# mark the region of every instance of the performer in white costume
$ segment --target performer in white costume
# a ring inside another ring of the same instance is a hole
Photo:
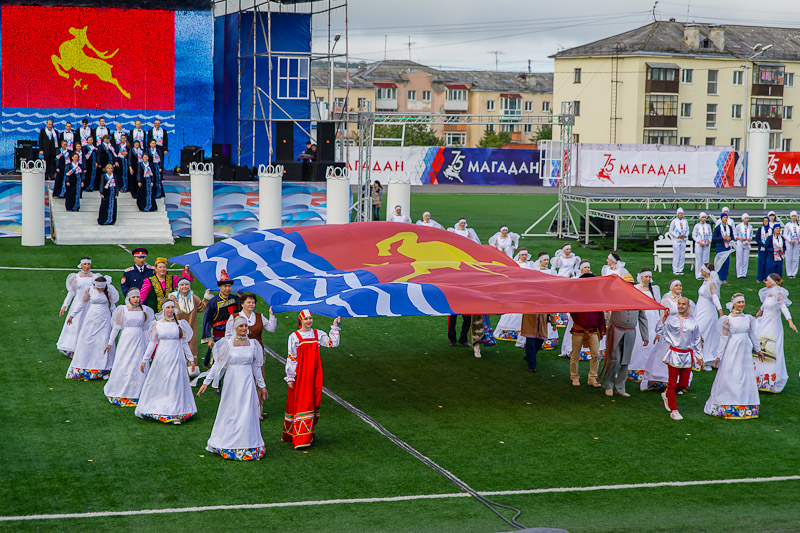
[[[520,235],[510,231],[507,225],[501,226],[499,231],[489,238],[488,244],[494,247],[505,254],[509,257],[514,257],[514,252],[519,245]]]
[[[387,221],[406,223],[411,223],[411,218],[407,215],[402,213],[402,206],[398,205],[395,208],[394,213],[388,216]]]
[[[621,260],[620,256],[617,253],[613,252],[607,256],[607,264],[602,267],[601,272],[601,276],[617,276],[622,278],[627,274],[629,274],[628,270],[624,268],[626,263]]]
[[[631,357],[631,361],[628,367],[628,379],[636,383],[640,382],[654,345],[652,341],[655,337],[655,326],[661,315],[658,310],[645,310],[648,326],[648,338],[652,342],[646,346],[643,345],[643,340],[638,332]],[[652,283],[652,271],[648,268],[643,268],[637,276],[637,289],[657,302],[661,302],[661,295],[660,288]]]
[[[461,217],[458,221],[453,228],[446,228],[450,231],[462,236],[470,239],[479,244],[481,244],[480,240],[477,235],[475,231],[471,228],[467,227],[467,221],[465,217]]]
[[[753,227],[749,223],[749,215],[745,212],[742,216],[742,221],[736,227],[734,232],[735,244],[736,268],[737,278],[745,278],[748,272],[749,258],[751,251],[751,243],[754,233]]]
[[[707,222],[707,213],[701,212],[699,216],[699,222],[694,227],[692,231],[692,239],[694,243],[695,263],[695,276],[698,280],[702,279],[700,272],[700,267],[704,264],[710,262],[710,253],[712,233],[712,229]]]
[[[786,245],[786,253],[785,260],[786,274],[789,279],[794,279],[797,275],[798,269],[798,265],[800,261],[800,223],[798,223],[798,215],[797,211],[791,211],[790,216],[790,220],[783,229],[783,235]]]
[[[571,244],[567,243],[559,250],[555,253],[552,263],[553,268],[557,271],[557,275],[568,278],[579,276],[579,266],[581,262],[580,257],[573,253]]]
[[[425,211],[423,214],[423,219],[416,222],[417,225],[432,227],[440,229],[444,229],[443,226],[431,218],[431,215],[429,211]]]
[[[727,206],[721,208],[720,212],[726,214],[730,217],[729,213],[729,209]],[[721,217],[718,217],[715,222],[715,229],[721,222]]]
[[[722,306],[719,298],[720,288],[720,282],[712,264],[707,263],[702,265],[700,271],[704,280],[698,291],[698,297],[694,317],[698,325],[703,342],[703,352],[710,356],[716,353],[719,341],[718,318],[723,315]],[[711,371],[714,359],[704,361],[703,371]]]
[[[77,306],[69,313],[68,322],[73,322],[75,317],[86,308],[83,323],[80,330],[73,358],[65,377],[69,379],[83,380],[106,379],[113,365],[114,357],[114,349],[106,351],[107,342],[111,329],[111,312],[119,298],[119,294],[111,283],[111,276],[97,276],[93,282],[93,286],[77,297],[79,301]]]
[[[91,270],[91,259],[83,256],[78,267],[80,272],[69,274],[66,281],[67,294],[58,315],[62,316],[67,312],[71,313],[79,304],[81,298],[75,295],[84,295],[87,289],[91,287],[96,276]],[[65,355],[71,358],[75,350],[86,307],[82,311],[73,315],[73,319],[70,323],[66,318],[57,342],[57,349]]]
[[[784,332],[781,315],[786,319],[791,329],[797,333],[797,328],[794,324],[788,308],[791,304],[788,295],[788,291],[782,287],[782,280],[778,274],[770,274],[766,280],[766,286],[759,291],[759,297],[762,303],[761,307],[756,316],[756,336],[759,343],[759,347],[765,356],[765,362],[755,361],[756,380],[759,390],[765,392],[780,393],[788,380],[784,351]]]
[[[526,269],[539,270],[539,266],[540,261],[535,262],[530,260],[530,256],[528,250],[524,247],[518,249],[516,256],[512,259],[522,268]],[[549,264],[549,256],[547,256],[546,251],[540,254],[540,258],[543,253],[548,259],[547,264]],[[544,266],[547,268],[547,265]]]
[[[105,351],[115,349],[114,364],[110,377],[104,387],[104,394],[113,405],[124,406],[136,406],[146,375],[140,371],[141,356],[147,345],[147,335],[154,319],[154,313],[150,306],[141,306],[140,293],[138,288],[133,288],[128,291],[124,304],[117,307],[112,316],[112,328]],[[114,342],[119,333],[119,339],[114,349]]]
[[[676,217],[671,222],[669,228],[669,235],[672,240],[672,247],[673,251],[672,266],[673,274],[679,275],[683,274],[685,259],[685,254],[688,235],[688,223],[684,216],[684,209],[678,208]]]

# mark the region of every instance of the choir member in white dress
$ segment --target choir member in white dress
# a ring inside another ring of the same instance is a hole
[[[141,306],[140,291],[136,287],[129,290],[124,304],[117,307],[112,316],[112,328],[105,351],[114,350],[114,341],[119,333],[119,338],[116,345],[113,368],[109,378],[104,387],[104,393],[111,404],[121,406],[136,406],[146,377],[140,370],[141,355],[147,347],[147,333],[150,329],[154,319],[154,313],[150,306]]]
[[[690,299],[681,296],[677,301],[677,314],[673,314],[667,309],[656,327],[657,334],[662,337],[666,348],[662,361],[668,368],[668,381],[667,390],[661,394],[665,407],[674,421],[683,419],[677,408],[676,395],[689,387],[693,367],[696,359],[702,361],[703,355],[700,333],[696,322],[690,315]]]
[[[424,211],[422,220],[418,220],[415,224],[419,225],[437,228],[440,229],[444,229],[443,226],[431,218],[431,215],[429,211]]]
[[[481,244],[480,240],[477,235],[475,231],[471,228],[467,227],[467,221],[465,217],[461,217],[458,221],[453,228],[446,228],[450,231],[462,236],[470,239],[479,244]]]
[[[402,206],[396,204],[395,209],[393,214],[389,215],[388,220],[394,222],[411,223],[411,218],[407,215],[402,213]]]
[[[515,250],[519,247],[520,234],[510,232],[508,226],[505,225],[501,226],[499,231],[489,238],[488,244],[494,247],[508,256],[513,259]]]
[[[707,222],[707,215],[704,211],[699,214],[699,222],[694,227],[692,231],[692,239],[694,243],[695,263],[695,275],[698,280],[702,279],[700,269],[702,265],[710,261],[710,249],[712,234],[712,230],[710,226]]]
[[[631,356],[631,361],[628,367],[628,379],[633,382],[637,383],[641,381],[645,369],[653,346],[652,342],[646,346],[643,345],[643,339],[637,329],[637,336]],[[660,302],[661,296],[660,288],[652,283],[652,271],[648,268],[643,268],[637,275],[637,289],[657,302]],[[658,310],[646,310],[645,314],[648,324],[648,339],[655,339],[655,326],[661,315]]]
[[[712,264],[708,263],[702,265],[700,271],[704,280],[698,291],[698,298],[694,315],[695,319],[698,324],[703,342],[703,352],[709,355],[716,353],[719,341],[718,320],[723,314],[721,302],[719,298],[720,288],[720,282]],[[709,359],[704,362],[703,371],[711,371],[715,360]]]
[[[745,212],[742,216],[742,221],[736,227],[734,233],[735,242],[736,270],[737,278],[745,278],[748,272],[749,258],[751,251],[751,244],[754,234],[753,228],[749,223],[749,215]]]
[[[106,379],[113,365],[114,357],[114,349],[106,351],[107,341],[112,328],[111,323],[111,312],[119,298],[119,294],[111,283],[111,276],[98,276],[94,279],[93,287],[87,289],[82,295],[78,295],[79,302],[77,307],[71,311],[67,322],[73,322],[75,317],[86,308],[73,357],[65,377],[69,379],[83,380]]]
[[[83,256],[78,267],[80,272],[69,274],[66,281],[67,294],[60,310],[59,317],[68,312],[74,314],[71,322],[66,318],[57,342],[57,349],[65,355],[71,358],[75,350],[86,307],[82,309],[80,313],[72,313],[81,300],[80,296],[84,295],[87,289],[91,287],[96,276],[91,270],[91,259]]]
[[[772,230],[776,224],[781,224],[780,220],[777,216],[775,211],[771,210],[768,213],[769,226],[770,230]]]
[[[783,229],[783,236],[786,244],[785,261],[787,278],[794,279],[797,275],[800,258],[800,223],[798,223],[798,215],[797,211],[791,211],[790,216],[790,220]]]
[[[755,361],[756,380],[759,390],[765,392],[780,393],[788,380],[784,352],[784,332],[781,315],[786,319],[791,329],[797,333],[797,328],[793,322],[788,308],[791,304],[788,295],[788,291],[782,287],[782,281],[779,275],[773,273],[767,277],[766,286],[759,291],[759,297],[762,303],[761,307],[756,316],[756,337],[759,343],[759,347],[765,356],[765,362]]]
[[[666,389],[669,378],[669,374],[668,365],[662,360],[669,350],[668,345],[661,336],[657,334],[655,338],[655,343],[648,359],[646,367],[640,383],[640,390]],[[674,280],[670,283],[669,292],[661,300],[661,305],[668,308],[671,316],[678,314],[678,302],[682,296],[682,283],[678,280]],[[693,315],[694,304],[690,299],[689,315]]]
[[[628,270],[624,268],[626,263],[621,260],[620,256],[616,253],[612,252],[607,256],[607,264],[602,267],[601,272],[601,276],[617,276],[623,278],[626,274],[630,274]]]
[[[235,336],[224,338],[213,346],[214,364],[197,394],[203,394],[210,383],[217,389],[223,368],[225,372],[225,383],[213,428],[206,447],[208,451],[218,454],[225,459],[245,461],[250,460],[259,460],[265,455],[265,448],[259,422],[261,410],[259,399],[266,401],[268,394],[262,372],[263,360],[263,348],[256,340],[248,338],[248,321],[240,315],[234,321]]]
[[[149,342],[142,357],[140,371],[147,374],[135,412],[137,417],[178,425],[192,417],[197,411],[189,380],[186,364],[188,360],[192,365],[191,371],[195,369],[194,358],[188,343],[193,331],[185,320],[175,320],[175,303],[171,300],[166,300],[162,305],[163,318],[153,322],[149,332]],[[152,362],[148,372],[147,367],[152,355]]]
[[[673,274],[679,275],[683,274],[685,259],[685,254],[688,235],[688,223],[684,216],[684,209],[678,208],[676,217],[671,221],[668,234],[672,240],[672,247],[673,251],[672,266]]]
[[[727,306],[731,311],[729,315],[720,318],[719,325],[721,337],[716,356],[719,368],[712,386],[710,395],[704,407],[705,414],[728,419],[748,419],[757,418],[760,404],[758,388],[756,382],[752,354],[756,350],[759,360],[764,361],[764,353],[760,352],[755,333],[755,318],[743,312],[745,301],[743,293],[735,293]],[[707,360],[713,355],[706,353]]]
[[[580,257],[573,253],[571,244],[567,243],[559,250],[554,254],[554,258],[552,262],[553,267],[557,272],[558,276],[569,278],[574,277],[578,277],[581,263]]]

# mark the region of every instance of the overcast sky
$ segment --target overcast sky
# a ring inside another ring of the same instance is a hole
[[[600,39],[653,22],[653,0],[647,0],[407,0],[349,0],[349,51],[351,60],[409,59],[435,67],[454,69],[494,70],[497,64],[500,70],[527,71],[529,59],[533,72],[552,72],[552,61],[546,57],[560,50]],[[659,1],[655,9],[657,20],[668,20],[673,17],[680,21],[688,20],[717,23],[798,27],[800,37],[800,0],[775,0],[756,2],[749,0],[692,0],[687,1]],[[313,21],[313,52],[327,54],[327,15],[316,15]],[[342,39],[336,46],[335,53],[344,53],[344,8],[333,12],[332,33],[342,33]],[[324,1],[316,4],[317,9],[326,5]],[[343,0],[333,0],[334,5],[341,5]]]

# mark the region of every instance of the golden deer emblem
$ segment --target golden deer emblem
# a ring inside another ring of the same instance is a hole
[[[81,73],[95,75],[102,81],[110,83],[117,87],[123,96],[130,99],[130,93],[124,90],[111,72],[113,65],[105,61],[117,55],[118,49],[111,53],[99,51],[92,45],[87,36],[87,26],[81,29],[71,28],[67,31],[75,38],[64,41],[59,47],[59,55],[52,55],[51,60],[58,74],[63,77],[69,79],[69,71],[74,70]],[[90,57],[84,51],[85,46],[98,57]]]

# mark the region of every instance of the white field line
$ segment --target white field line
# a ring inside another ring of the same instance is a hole
[[[299,507],[344,504],[375,503],[435,499],[464,498],[470,496],[465,493],[411,495],[388,497],[342,499],[307,501],[223,505],[118,511],[10,516],[0,516],[0,522],[41,520],[78,519],[92,518],[187,513],[207,511],[221,511],[245,509],[261,509],[287,507]],[[538,494],[632,489],[730,484],[763,483],[800,480],[800,475],[713,480],[677,481],[580,487],[563,487],[521,490],[480,492],[485,496]]]

